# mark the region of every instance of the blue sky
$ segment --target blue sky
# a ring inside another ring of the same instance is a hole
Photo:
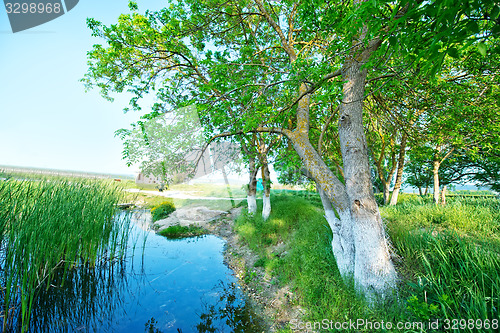
[[[92,38],[86,24],[86,18],[92,17],[107,24],[116,23],[119,14],[128,12],[128,0],[99,1],[95,0],[81,0],[76,7],[61,17],[34,28],[13,34],[4,7],[0,8],[0,165],[7,165],[108,173],[132,174],[136,169],[127,167],[121,159],[121,141],[113,136],[115,130],[126,127],[140,117],[139,113],[131,111],[125,115],[122,110],[128,103],[128,96],[116,96],[115,101],[111,103],[103,99],[96,90],[86,93],[80,80],[86,72],[86,52],[95,44],[102,42],[98,39]],[[137,0],[140,11],[160,9],[165,1],[155,0]]]

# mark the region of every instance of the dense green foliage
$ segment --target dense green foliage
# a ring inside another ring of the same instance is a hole
[[[175,206],[172,200],[167,200],[155,206],[151,209],[151,211],[153,222],[166,218],[172,213],[176,210]]]
[[[38,181],[20,181],[12,180],[0,181],[0,238],[1,243],[0,256],[1,260],[0,285],[3,291],[1,295],[2,321],[4,331],[14,325],[25,332],[28,328],[33,303],[39,290],[52,288],[54,276],[59,276],[58,280],[62,285],[71,269],[83,265],[90,267],[118,259],[123,257],[128,235],[128,218],[116,216],[116,205],[120,198],[119,190],[102,182],[73,180],[67,181],[53,179]]]
[[[307,309],[306,321],[320,321],[324,318],[340,322],[362,318],[374,322],[425,322],[440,320],[441,325],[445,325],[445,319],[472,319],[491,320],[499,318],[500,298],[500,202],[495,198],[471,198],[457,197],[450,199],[448,208],[432,204],[432,198],[424,198],[414,195],[403,195],[399,206],[383,207],[381,211],[387,223],[387,231],[392,241],[395,260],[401,280],[399,301],[369,309],[353,288],[344,285],[338,272],[330,248],[329,229],[321,209],[302,198],[297,197],[289,193],[273,197],[273,212],[266,223],[258,217],[241,216],[236,225],[236,230],[244,240],[260,257],[256,265],[264,268],[282,284],[291,284],[300,304]],[[496,331],[490,325],[490,329],[462,329],[461,331],[480,331],[491,332]],[[282,241],[287,249],[276,250]],[[371,331],[362,329],[352,331]]]

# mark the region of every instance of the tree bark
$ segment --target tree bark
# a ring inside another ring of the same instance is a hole
[[[346,280],[353,277],[354,271],[354,246],[353,248],[354,241],[352,235],[352,223],[349,212],[344,212],[340,215],[340,219],[336,217],[335,213],[330,200],[320,185],[316,183],[317,192],[319,193],[325,212],[324,216],[330,226],[332,233],[332,240],[331,244],[333,253],[336,259],[338,269],[342,277]]]
[[[439,192],[440,187],[439,180],[439,170],[440,164],[439,160],[434,160],[433,163],[433,199],[435,204],[439,203]]]
[[[263,195],[263,202],[262,217],[264,220],[268,219],[271,212],[270,191],[271,187],[270,174],[266,156],[264,155],[261,159],[261,171],[262,175]]]
[[[337,236],[332,245],[332,249],[340,274],[345,278],[354,276],[355,258],[355,253],[354,240],[352,232],[352,221],[350,217],[349,202],[345,187],[334,174],[326,165],[309,141],[308,137],[296,131],[287,131],[285,133],[292,143],[294,147],[304,164],[305,168],[321,189],[322,201],[324,207],[328,222]],[[340,217],[340,220],[336,221],[334,217],[333,209],[335,209]]]
[[[356,284],[363,290],[369,299],[373,299],[374,293],[384,296],[396,285],[396,273],[390,257],[383,224],[373,192],[368,157],[367,144],[363,124],[363,102],[367,71],[363,67],[363,58],[367,59],[372,52],[364,53],[368,49],[363,49],[361,54],[355,50],[347,60],[343,68],[343,99],[340,111],[339,132],[339,137],[342,153],[346,188],[353,227],[355,254],[355,267],[354,276]],[[372,45],[375,49],[379,45]]]
[[[398,200],[399,193],[402,183],[402,177],[404,168],[406,151],[407,135],[404,133],[402,136],[400,146],[400,150],[398,160],[398,166],[395,184],[392,194],[390,202],[390,205],[396,205]]]
[[[249,156],[249,181],[247,191],[247,197],[248,213],[251,214],[255,214],[257,210],[256,198],[257,186],[257,181],[256,176],[258,169],[256,168],[255,157],[253,156]]]
[[[446,205],[446,195],[447,187],[448,186],[444,185],[441,192],[441,203],[442,205]]]
[[[384,180],[382,181],[383,185],[383,193],[384,205],[388,203],[389,202],[390,192],[390,183]]]

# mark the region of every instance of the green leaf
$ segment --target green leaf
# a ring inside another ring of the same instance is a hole
[[[500,12],[500,6],[494,6],[491,12],[490,16],[492,19],[496,19],[499,16]]]
[[[459,58],[459,54],[458,50],[454,47],[452,47],[447,50],[448,55],[449,55],[454,58]]]
[[[482,42],[481,42],[477,45],[478,51],[482,56],[486,56],[487,50],[487,46]]]

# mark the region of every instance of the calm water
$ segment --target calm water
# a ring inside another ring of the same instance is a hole
[[[81,268],[68,273],[65,278],[63,272],[59,272],[59,280],[66,279],[62,287],[53,287],[48,292],[43,291],[34,306],[31,332],[217,332],[263,332],[246,305],[242,294],[231,271],[223,263],[224,240],[212,235],[178,240],[169,240],[146,230],[141,229],[141,225],[146,225],[144,218],[136,216],[129,243],[129,250],[126,262],[103,265],[96,269]]]

